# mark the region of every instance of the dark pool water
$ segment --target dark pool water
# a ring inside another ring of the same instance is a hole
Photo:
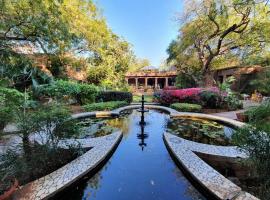
[[[193,141],[201,143],[226,146],[231,144],[231,137],[234,131],[234,129],[232,128],[216,122],[215,121],[199,119],[179,118],[180,119],[175,119],[169,120],[166,131],[183,138]]]
[[[152,200],[190,200],[205,199],[191,184],[175,164],[171,158],[167,150],[163,140],[162,135],[166,127],[169,117],[165,114],[157,111],[151,110],[146,115],[145,119],[147,123],[143,131],[139,125],[140,115],[137,111],[133,110],[131,114],[122,118],[122,127],[124,134],[123,138],[121,142],[113,155],[105,165],[92,177],[88,181],[87,179],[67,190],[62,193],[57,199],[74,200],[84,200],[88,199],[103,200]],[[146,139],[141,136],[137,137],[142,131],[149,136]]]

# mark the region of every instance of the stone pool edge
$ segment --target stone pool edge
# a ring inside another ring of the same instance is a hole
[[[117,131],[109,135],[101,137],[89,139],[89,142],[85,141],[84,147],[91,147],[91,149],[79,157],[55,171],[47,175],[25,185],[21,187],[13,194],[12,199],[29,200],[36,200],[47,199],[53,196],[68,187],[73,183],[77,181],[85,175],[96,169],[99,165],[101,163],[111,154],[113,150],[117,147],[121,140],[123,135],[121,131]]]
[[[187,140],[180,138],[168,133],[164,133],[163,138],[166,145],[168,149],[177,160],[182,166],[196,182],[205,188],[210,194],[214,196],[218,199],[222,199],[227,200],[227,199],[242,200],[259,200],[256,197],[244,191],[238,186],[233,183],[222,175],[196,155],[195,153],[199,153],[229,158],[247,158],[247,155],[242,152],[235,146],[230,146],[226,147],[213,145],[208,145],[195,142]],[[149,109],[155,109],[162,110],[169,113],[170,118],[195,118],[212,120],[230,125],[237,128],[244,126],[246,124],[241,122],[223,117],[213,115],[209,114],[198,113],[184,112],[180,112],[168,107],[156,105],[152,105],[146,104],[145,107]],[[131,105],[123,107],[114,110],[109,113],[119,115],[121,111],[131,109],[135,109],[140,107],[140,105]],[[176,137],[171,140],[178,140],[179,143],[176,142],[175,148],[172,148],[171,142],[169,142],[168,137]],[[181,142],[187,144],[186,148],[181,151],[177,153],[176,149],[182,149],[178,147]],[[199,170],[203,167],[208,170]],[[192,158],[193,162],[189,162]],[[195,165],[195,163],[199,163],[199,165]],[[224,191],[228,189],[231,191]],[[183,155],[188,155],[184,157]]]
[[[69,184],[65,185],[58,189],[54,187],[51,189],[51,185],[44,185],[37,182],[41,179],[45,179],[43,181],[47,181],[46,179],[53,179],[51,174],[56,172],[66,166],[66,165],[61,168],[55,171],[48,175],[21,187],[15,194],[14,199],[46,199],[54,195],[58,192],[61,191],[77,180],[81,178],[83,175],[78,176],[74,181],[70,181]],[[145,107],[149,109],[153,109],[162,110],[168,113],[171,118],[177,118],[182,117],[195,118],[208,119],[226,123],[236,127],[240,127],[244,125],[244,123],[222,117],[216,116],[209,114],[195,113],[183,112],[179,112],[171,108],[163,106],[155,105],[147,105],[146,103]],[[88,112],[73,114],[71,118],[74,119],[78,119],[88,117],[104,117],[119,116],[121,111],[132,109],[140,108],[140,105],[130,105],[123,107],[110,111],[104,111]],[[112,151],[120,142],[123,134],[119,132],[116,140],[113,144],[110,149],[105,156],[101,158],[97,165],[90,169],[84,174],[88,173],[96,168],[99,163],[106,159],[106,158]],[[253,196],[248,193],[244,192],[240,189],[239,191],[237,188],[237,194],[234,199],[238,200],[257,199],[257,198]],[[84,141],[83,147],[87,147],[90,145],[94,145],[94,140],[97,139],[104,138],[102,137],[99,138],[91,139],[91,141]],[[193,151],[189,150],[191,156],[196,157],[203,162],[197,155]],[[78,159],[93,150],[93,148],[78,158],[74,160],[74,161]],[[52,180],[53,184],[57,184],[60,179]],[[51,192],[50,193],[49,195],[44,195],[43,190]],[[171,150],[174,156],[178,159],[177,156],[171,148]],[[167,146],[170,144],[165,140],[165,134],[164,136],[164,140]],[[206,163],[205,163],[210,169],[215,170]],[[103,137],[105,138],[114,134],[114,133]],[[194,177],[194,174],[193,174],[187,170],[190,174],[190,175]],[[73,164],[73,161],[69,163],[67,165]],[[49,190],[56,190],[54,193]],[[33,192],[34,191],[36,195],[32,196]],[[233,184],[233,183],[224,177],[225,179]],[[35,185],[40,189],[34,188]],[[104,145],[104,143],[102,142],[99,144]],[[210,192],[209,188],[205,188]],[[221,176],[221,173],[216,172]],[[63,176],[67,175],[64,172]],[[200,182],[197,180],[198,184]],[[181,158],[179,161],[181,162]],[[36,183],[33,185],[31,184]]]
[[[200,185],[218,199],[227,200],[227,199],[242,200],[259,200],[255,196],[243,191],[240,187],[236,185],[222,175],[196,155],[195,153],[200,153],[218,156],[232,158],[245,157],[242,152],[238,152],[234,147],[226,147],[211,145],[202,144],[186,140],[165,132],[163,136],[164,141],[168,149],[173,156],[181,165],[188,174]],[[206,150],[207,146],[211,147]]]

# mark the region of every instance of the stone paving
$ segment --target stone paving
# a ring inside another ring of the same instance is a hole
[[[31,182],[26,185],[21,187],[18,191],[17,190],[11,199],[18,200],[37,200],[46,199],[52,196],[63,189],[67,187],[74,182],[78,180],[95,168],[109,155],[114,148],[119,142],[122,137],[122,132],[116,132],[109,135],[97,138],[86,139],[82,141],[84,147],[91,147],[91,149],[81,156],[59,169],[46,176],[39,179],[35,181]],[[73,140],[69,143],[74,142]]]
[[[190,141],[173,135],[169,133],[164,133],[164,138],[165,142],[170,150],[176,158],[181,164],[191,175],[195,180],[209,191],[219,199],[234,199],[257,200],[257,198],[247,193],[242,191],[240,187],[236,185],[222,175],[210,166],[197,156],[194,152],[206,154],[223,157],[232,158],[246,158],[247,156],[240,151],[235,147],[227,147],[211,145],[203,144]]]

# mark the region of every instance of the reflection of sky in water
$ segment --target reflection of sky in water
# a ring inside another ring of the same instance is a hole
[[[224,134],[227,138],[231,139],[233,134],[235,130],[229,127],[224,126]]]
[[[204,199],[194,187],[190,183],[175,164],[171,158],[167,150],[163,141],[162,135],[165,130],[168,118],[168,115],[155,111],[150,110],[150,112],[145,114],[145,121],[148,122],[144,129],[144,133],[148,134],[148,138],[143,141],[147,144],[143,151],[139,143],[141,142],[137,135],[141,133],[141,127],[139,126],[140,114],[134,110],[131,115],[126,116],[123,120],[124,137],[112,157],[98,173],[90,179],[85,181],[66,192],[60,199],[70,200],[89,199],[112,200],[140,200],[138,199],[147,200],[183,200]]]

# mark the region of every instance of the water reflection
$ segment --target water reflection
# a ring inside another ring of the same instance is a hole
[[[162,135],[165,130],[169,116],[158,111],[149,110],[151,111],[145,114],[145,121],[148,122],[146,126],[139,126],[140,119],[141,115],[137,111],[133,110],[131,114],[122,116],[118,121],[113,121],[113,123],[123,126],[126,132],[116,151],[110,159],[100,171],[95,175],[82,183],[75,186],[64,193],[57,197],[57,199],[71,200],[86,200],[90,199],[101,200],[127,200],[125,199],[134,200],[152,200],[164,200],[168,199],[181,200],[204,199],[204,197],[192,186],[172,160],[163,142]],[[151,137],[147,137],[149,133]]]
[[[145,139],[148,138],[148,134],[145,133],[144,130],[145,125],[140,124],[140,126],[141,130],[139,134],[137,134],[137,137],[140,141],[139,145],[141,148],[143,152],[144,148],[145,147],[148,145],[145,143]]]

